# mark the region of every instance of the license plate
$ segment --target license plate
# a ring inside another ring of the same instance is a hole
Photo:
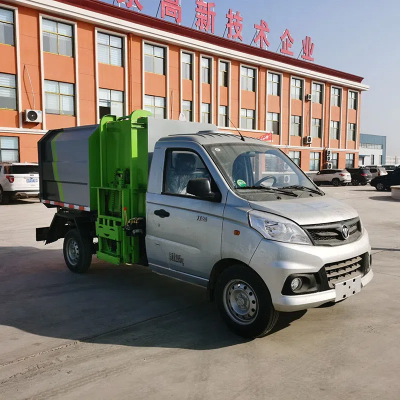
[[[343,282],[337,283],[335,286],[336,298],[335,300],[336,302],[347,298],[361,291],[362,286],[361,281],[361,275],[358,276],[350,279],[349,279]]]
[[[29,183],[34,183],[38,182],[38,179],[36,178],[30,178],[26,179],[26,182]]]

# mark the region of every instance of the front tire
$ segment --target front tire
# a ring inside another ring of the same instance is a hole
[[[63,250],[64,258],[67,266],[72,272],[77,273],[85,273],[89,268],[91,264],[92,256],[93,240],[89,237],[82,237],[77,229],[71,229],[66,235],[64,239]]]
[[[378,184],[377,182],[376,189],[379,191],[385,191],[385,189],[386,189],[384,184],[379,182]]]
[[[222,318],[229,328],[237,334],[243,337],[251,339],[264,336],[272,330],[278,320],[279,312],[274,309],[269,291],[263,280],[259,277],[257,273],[248,267],[241,265],[235,265],[225,270],[218,278],[215,289],[215,294],[216,304]]]

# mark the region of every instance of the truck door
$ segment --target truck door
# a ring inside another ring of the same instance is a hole
[[[163,273],[168,274],[168,270],[181,273],[183,279],[188,279],[188,275],[208,279],[211,270],[215,263],[221,259],[221,239],[224,202],[212,202],[194,197],[186,192],[188,182],[193,179],[206,178],[210,180],[212,191],[216,193],[219,189],[200,155],[193,150],[167,149],[165,154],[164,173],[162,188],[159,193],[147,193],[147,229],[146,244],[150,266],[164,269]]]

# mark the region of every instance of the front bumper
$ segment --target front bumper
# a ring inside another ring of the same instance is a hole
[[[296,311],[319,306],[327,302],[335,301],[336,297],[336,293],[335,289],[326,290],[310,294],[298,295],[282,295],[282,289],[287,277],[293,274],[309,273],[317,273],[324,265],[337,262],[359,256],[366,253],[371,254],[371,248],[367,231],[364,229],[363,235],[355,242],[345,245],[332,247],[322,246],[296,245],[265,240],[262,240],[250,262],[250,266],[259,274],[266,284],[271,294],[272,301],[276,310],[286,312]],[[361,278],[362,288],[369,283],[374,275],[371,269],[366,275]]]

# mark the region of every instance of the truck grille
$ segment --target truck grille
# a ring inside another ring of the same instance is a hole
[[[351,243],[357,240],[361,235],[361,224],[359,218],[353,218],[355,219],[348,220],[327,224],[304,226],[303,227],[308,233],[312,239],[315,245],[320,246],[334,246],[346,244]],[[343,228],[344,226],[348,228],[348,237],[346,240],[343,234]]]
[[[324,266],[328,281],[329,286],[331,289],[335,287],[336,284],[342,282],[359,275],[364,273],[364,268],[362,255],[358,257],[352,258],[347,260],[335,263],[327,264]]]

